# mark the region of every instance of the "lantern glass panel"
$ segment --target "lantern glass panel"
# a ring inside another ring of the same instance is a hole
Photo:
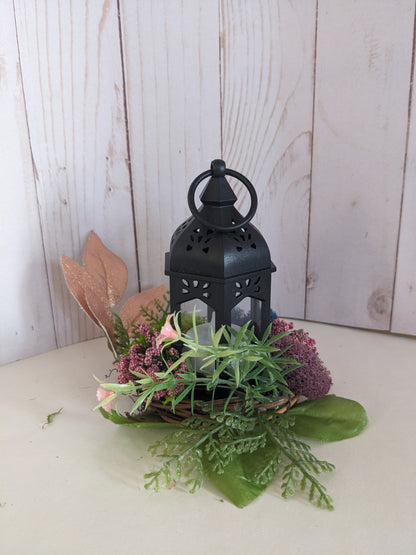
[[[205,323],[209,323],[215,331],[215,312],[209,306],[199,299],[194,298],[181,304],[180,309],[183,318],[192,322],[192,315],[195,308],[197,326]]]
[[[246,297],[232,309],[231,314],[231,326],[237,328],[242,326],[249,321],[250,321],[254,324],[256,331],[261,330],[261,317],[262,301],[250,297]]]

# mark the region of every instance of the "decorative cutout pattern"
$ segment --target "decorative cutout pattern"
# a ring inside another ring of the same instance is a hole
[[[234,294],[235,298],[250,296],[250,294],[256,293],[256,294],[260,293],[261,289],[261,278],[262,277],[258,276],[253,278],[248,278],[244,280],[236,281],[235,284],[235,289]]]
[[[192,292],[192,298],[197,297],[202,297],[208,300],[211,296],[211,291],[209,290],[211,286],[210,282],[195,280],[190,281],[186,279],[182,279],[182,295],[190,295]],[[197,295],[194,294],[197,293]]]
[[[197,226],[191,232],[185,250],[190,251],[194,248],[199,246],[204,254],[209,254],[210,246],[209,244],[212,239],[214,233],[213,229]],[[235,243],[234,247],[239,253],[245,248],[257,249],[257,246],[252,237],[252,233],[246,227],[242,227],[239,229],[229,232],[230,239]],[[174,237],[181,232],[185,228],[187,224],[184,224],[175,231]],[[235,223],[233,219],[233,224]]]
[[[233,241],[236,243],[235,248],[239,253],[245,248],[249,248],[256,249],[257,247],[256,243],[252,239],[252,233],[248,231],[247,227],[242,227],[239,229],[231,232]]]
[[[186,247],[187,252],[191,250],[196,246],[202,246],[202,253],[208,254],[209,250],[209,245],[207,244],[211,241],[214,230],[209,228],[207,229],[203,228],[199,227],[194,228],[191,233],[189,237],[189,241]]]

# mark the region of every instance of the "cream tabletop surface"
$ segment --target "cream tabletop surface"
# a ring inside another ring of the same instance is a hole
[[[281,499],[278,483],[272,484],[261,497],[244,509],[237,509],[207,482],[195,495],[178,488],[157,493],[144,489],[144,473],[156,468],[158,463],[147,451],[149,444],[167,432],[153,429],[128,429],[116,426],[90,409],[96,404],[94,374],[102,378],[111,366],[112,358],[103,339],[92,340],[1,367],[0,440],[0,554],[162,554],[335,554],[416,554],[416,442],[415,425],[416,339],[295,320],[295,326],[304,328],[316,339],[320,355],[330,370],[334,381],[332,393],[362,402],[369,416],[369,427],[357,438],[328,444],[310,443],[315,455],[335,464],[337,470],[321,478],[336,503],[333,513],[311,506],[303,493],[288,500]],[[48,415],[61,410],[53,422],[45,425]]]

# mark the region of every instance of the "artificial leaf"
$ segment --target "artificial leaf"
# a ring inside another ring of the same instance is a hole
[[[97,235],[91,231],[84,256],[85,268],[81,266],[67,256],[62,256],[62,265],[67,285],[74,297],[93,322],[103,330],[114,350],[114,328],[112,308],[124,293],[127,282],[127,268],[122,260],[105,247]]]
[[[107,419],[118,425],[124,425],[141,428],[168,428],[177,427],[177,425],[165,422],[162,418],[157,415],[143,415],[142,419],[139,420],[139,417],[132,418],[128,418],[113,410],[110,413],[101,408],[99,408],[102,415]]]
[[[208,457],[204,456],[203,459],[204,473],[212,484],[238,508],[243,508],[249,504],[262,494],[268,486],[271,480],[264,484],[256,483],[253,478],[256,469],[262,464],[266,448],[256,450],[252,453],[246,453],[242,455],[234,455],[229,463],[225,467],[223,473],[219,474],[214,470],[212,461],[208,460]]]
[[[114,342],[114,325],[112,312],[105,291],[99,287],[97,281],[93,286],[85,285],[85,299],[90,311],[98,322],[98,325],[103,329],[112,345]]]
[[[84,264],[87,271],[94,279],[96,282],[100,282],[100,288],[105,290],[108,303],[111,308],[120,300],[124,293],[127,285],[128,273],[125,263],[116,255],[104,245],[96,233],[91,231],[84,254]]]
[[[138,294],[129,299],[123,307],[120,316],[125,329],[130,333],[135,325],[139,325],[142,323],[146,323],[146,319],[142,312],[143,308],[150,310],[157,310],[157,301],[163,304],[164,302],[164,296],[166,295],[167,291],[165,286],[161,285]]]
[[[309,482],[309,500],[320,506],[329,509],[333,508],[332,502],[323,485],[319,483],[316,475],[323,471],[333,470],[333,464],[318,460],[311,452],[308,445],[303,442],[290,430],[293,419],[279,418],[275,424],[281,424],[277,430],[267,423],[265,432],[269,434],[264,443],[260,428],[255,428],[254,435],[247,435],[247,420],[244,421],[244,430],[241,436],[235,428],[240,417],[229,413],[226,421],[189,418],[178,430],[170,433],[148,450],[154,455],[161,455],[167,460],[159,470],[146,475],[152,481],[145,486],[160,489],[160,482],[167,473],[172,474],[172,468],[178,465],[202,465],[200,469],[218,490],[239,508],[245,507],[261,495],[279,472],[282,456],[286,464],[282,478],[283,497],[289,497],[298,489],[304,490]],[[116,424],[132,425],[138,427],[176,427],[176,424],[168,424],[160,420],[157,415],[142,415],[139,421],[127,418],[114,411],[107,413],[100,407],[102,415]],[[193,483],[192,491],[201,484]],[[176,480],[180,478],[176,470]],[[230,453],[230,446],[235,450]],[[169,486],[170,480],[165,485]]]
[[[295,422],[292,429],[297,435],[326,442],[337,441],[353,437],[361,433],[366,427],[368,423],[367,415],[365,410],[358,402],[333,395],[328,395],[324,397],[316,400],[306,401],[290,409],[290,414],[295,416]]]
[[[70,258],[62,254],[61,261],[66,283],[70,291],[81,307],[96,325],[100,326],[99,321],[89,306],[86,297],[85,289],[88,284],[93,285],[93,280],[86,270],[76,262]]]

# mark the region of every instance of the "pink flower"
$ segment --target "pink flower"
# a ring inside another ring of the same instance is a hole
[[[108,397],[114,394],[114,392],[106,389],[100,385],[97,390],[97,393],[96,393],[98,401],[100,402],[107,398]],[[112,409],[112,403],[110,400],[109,402],[103,405],[102,408],[106,411],[110,413]]]
[[[159,346],[163,341],[167,339],[171,339],[174,340],[178,338],[178,334],[176,330],[174,329],[170,323],[170,321],[174,314],[170,314],[167,318],[167,319],[161,330],[159,337],[157,338],[156,345]]]

